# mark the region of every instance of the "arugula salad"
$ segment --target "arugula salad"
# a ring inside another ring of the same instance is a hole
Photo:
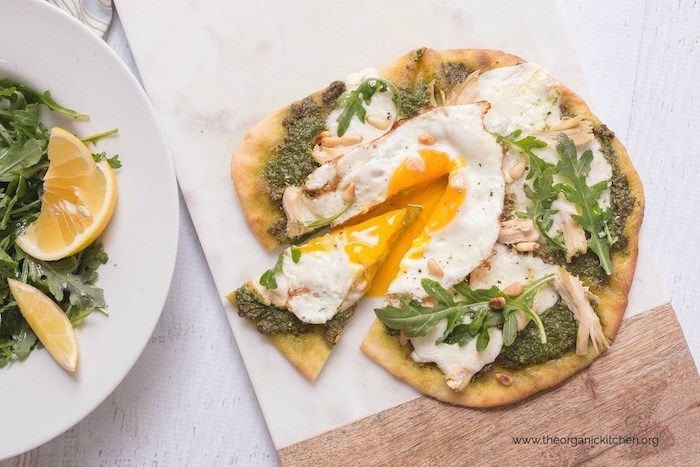
[[[34,287],[53,300],[65,314],[73,327],[79,325],[91,314],[96,311],[106,314],[106,305],[103,290],[94,284],[98,277],[97,269],[108,261],[108,257],[101,243],[94,242],[77,253],[55,261],[42,261],[26,253],[15,242],[25,229],[39,217],[44,189],[44,178],[49,166],[48,149],[51,132],[39,117],[42,108],[84,121],[88,116],[62,106],[53,99],[48,91],[41,93],[13,79],[0,77],[0,332],[0,368],[7,366],[11,361],[25,359],[32,350],[42,345],[22,313],[8,286],[8,281],[16,280]],[[107,161],[113,169],[121,166],[117,156],[108,158],[105,153],[93,153],[94,161]],[[82,139],[85,144],[94,142],[117,131],[117,129]]]

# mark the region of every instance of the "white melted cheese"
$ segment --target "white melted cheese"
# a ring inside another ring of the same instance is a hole
[[[521,130],[526,134],[543,131],[561,119],[559,91],[556,89],[557,81],[544,70],[530,62],[515,66],[495,68],[480,75],[478,81],[478,100],[485,100],[491,104],[491,108],[484,119],[484,123],[489,130],[499,134],[506,135],[517,129]]]
[[[472,289],[489,288],[494,285],[502,289],[515,282],[519,282],[524,285],[556,272],[556,267],[546,263],[539,258],[530,254],[518,253],[501,244],[496,244],[493,255],[490,260],[490,267],[486,264],[478,268],[471,274],[469,284]],[[556,304],[559,296],[552,284],[548,283],[542,286],[534,297],[532,310],[539,314]]]
[[[410,356],[413,360],[420,363],[435,363],[447,377],[447,383],[452,389],[459,390],[463,389],[475,374],[485,366],[495,361],[503,346],[502,331],[494,327],[490,328],[488,332],[490,339],[486,348],[479,353],[476,348],[477,338],[472,338],[464,347],[457,344],[435,344],[436,340],[441,337],[447,328],[447,319],[439,322],[429,333],[424,336],[410,339],[414,349]],[[466,316],[464,323],[469,323],[470,319]]]
[[[268,289],[259,284],[259,279],[253,278],[249,282],[260,296],[280,308],[284,308],[296,315],[303,322],[313,324],[323,324],[344,309],[355,303],[362,295],[364,289],[360,291],[359,296],[351,294],[356,284],[356,280],[362,271],[362,267],[351,262],[341,242],[336,242],[336,247],[322,251],[316,251],[302,254],[297,264],[292,260],[290,247],[283,252],[283,268],[275,274],[277,289]]]

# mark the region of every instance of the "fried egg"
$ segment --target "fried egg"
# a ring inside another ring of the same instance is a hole
[[[266,288],[259,279],[254,278],[248,281],[263,302],[292,312],[303,322],[311,324],[324,324],[339,312],[345,310],[354,304],[363,296],[396,237],[417,217],[419,208],[408,208],[389,212],[355,225],[351,225],[322,236],[314,238],[302,245],[288,248],[281,254],[281,266],[275,273],[276,288]]]
[[[443,107],[427,112],[408,121],[373,143],[362,145],[342,156],[321,166],[312,173],[303,187],[290,187],[285,190],[283,202],[288,221],[288,236],[298,236],[311,229],[304,227],[327,218],[334,218],[334,224],[340,224],[408,189],[448,176],[447,187],[422,232],[415,240],[401,262],[397,277],[388,289],[390,294],[425,295],[420,281],[429,274],[428,263],[437,264],[435,279],[447,287],[462,280],[489,255],[498,234],[498,220],[503,207],[504,179],[501,171],[502,157],[501,147],[483,126],[483,115],[488,109],[488,104],[477,103],[468,105]]]

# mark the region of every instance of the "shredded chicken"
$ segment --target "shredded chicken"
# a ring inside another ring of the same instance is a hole
[[[522,242],[535,242],[540,238],[540,234],[531,219],[525,219],[517,217],[514,217],[506,221],[501,222],[498,240],[499,243],[508,244],[516,244]]]
[[[603,331],[599,318],[593,309],[586,296],[590,293],[578,278],[572,275],[563,268],[558,267],[556,273],[554,281],[554,285],[563,300],[573,313],[578,323],[578,330],[576,346],[576,355],[586,355],[588,351],[589,338],[595,351],[598,352],[605,348],[609,348],[609,342]]]
[[[567,215],[564,221],[563,232],[563,236],[566,249],[566,258],[567,262],[580,253],[585,253],[587,250],[587,241],[584,230],[579,223],[572,219],[571,215]]]
[[[469,278],[469,283],[480,283],[486,280],[487,277],[491,268],[491,256],[485,260],[470,273]]]
[[[583,146],[591,142],[594,137],[591,123],[587,120],[583,119],[583,115],[580,114],[574,117],[565,117],[558,123],[545,132],[543,134],[555,140],[558,138],[559,133],[564,133],[571,138],[576,146],[579,147]]]
[[[479,93],[478,84],[478,80],[480,71],[478,70],[469,75],[464,81],[455,87],[445,101],[445,105],[459,105],[473,103],[477,101]]]
[[[452,389],[456,391],[460,391],[466,387],[470,381],[474,373],[466,368],[460,367],[456,368],[445,376],[447,385]]]
[[[294,238],[306,232],[303,223],[300,219],[315,218],[308,210],[303,203],[298,200],[304,195],[301,187],[290,187],[284,190],[283,201],[284,209],[287,214],[287,237]]]
[[[560,194],[557,199],[552,203],[552,207],[558,211],[556,215],[562,222],[562,233],[566,250],[566,259],[568,263],[575,255],[586,253],[588,246],[585,232],[582,226],[572,218],[572,214],[578,214],[575,206],[566,200],[563,194]]]

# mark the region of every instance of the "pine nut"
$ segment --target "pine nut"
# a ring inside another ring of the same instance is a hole
[[[506,386],[510,386],[511,385],[513,381],[511,376],[501,373],[496,373],[495,378],[502,384]]]
[[[335,147],[341,144],[341,140],[339,137],[327,136],[328,137],[324,137],[321,141],[321,145],[325,147]]]
[[[444,272],[437,261],[432,258],[428,260],[427,265],[429,272],[434,276],[439,278],[444,276]]]
[[[429,134],[423,134],[418,137],[418,141],[420,144],[427,145],[433,145],[435,142],[435,138],[433,135]]]
[[[514,282],[503,289],[503,293],[509,296],[510,297],[514,297],[520,295],[523,291],[523,287],[522,283],[518,282]]]
[[[506,302],[504,297],[495,297],[490,299],[488,303],[489,307],[493,310],[500,310],[504,308]]]
[[[535,242],[520,242],[515,245],[515,249],[520,252],[531,252],[536,250],[540,248],[540,247],[539,243]]]
[[[366,117],[366,122],[376,128],[380,130],[386,130],[389,126],[390,120],[377,115],[370,115]]]
[[[517,180],[523,176],[527,163],[525,159],[522,159],[514,165],[509,169],[508,174],[512,180]]]
[[[346,145],[344,146],[355,145],[361,143],[363,139],[361,135],[344,135],[341,139],[341,144]]]
[[[323,139],[331,135],[330,131],[324,130],[315,137],[314,142],[315,145],[320,143]]]

